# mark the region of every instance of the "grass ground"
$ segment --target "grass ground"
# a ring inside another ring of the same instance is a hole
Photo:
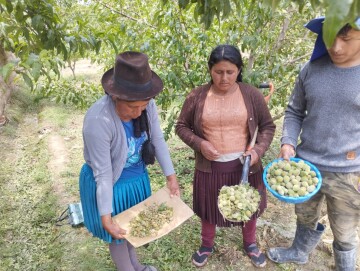
[[[25,91],[18,91],[9,104],[10,123],[0,129],[0,217],[0,271],[17,270],[31,270],[96,271],[115,270],[107,249],[107,245],[91,236],[84,227],[72,227],[66,221],[56,221],[70,203],[79,202],[78,183],[79,170],[83,163],[81,130],[84,111],[60,104],[53,103],[48,100],[39,100]],[[160,271],[187,271],[196,270],[190,260],[192,254],[200,245],[200,225],[198,217],[194,216],[166,236],[138,249],[140,259],[145,263],[155,265]],[[259,220],[257,234],[259,246],[264,250],[271,246],[289,245],[294,234],[295,220],[293,205],[281,202],[269,195],[268,209]],[[216,240],[216,251],[207,265],[201,270],[233,271],[256,270],[242,251],[241,234],[239,228],[218,229]],[[183,201],[192,207],[192,175],[194,162],[193,152],[176,137],[172,136],[168,143],[181,187]],[[295,271],[332,270],[333,264],[331,253],[331,233],[328,229],[318,248],[312,253],[308,264],[301,266],[290,264],[279,265],[269,262],[263,270],[276,271]],[[149,168],[153,191],[156,191],[166,183],[157,164]],[[264,165],[276,157],[279,142],[278,135],[264,160]],[[327,224],[325,211],[323,222]]]

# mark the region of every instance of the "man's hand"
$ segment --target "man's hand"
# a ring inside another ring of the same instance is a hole
[[[205,140],[201,142],[201,152],[203,156],[207,159],[211,161],[213,161],[220,157],[220,153],[215,149],[215,147],[208,141]]]
[[[101,219],[103,227],[114,239],[124,239],[127,231],[121,228],[114,222],[113,221],[110,214],[102,216],[101,215]]]
[[[295,150],[294,146],[293,146],[289,144],[286,144],[282,145],[279,156],[280,158],[284,158],[284,159],[289,161],[291,157],[294,157],[295,155]]]

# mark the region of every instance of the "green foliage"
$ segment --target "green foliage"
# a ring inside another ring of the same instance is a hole
[[[273,12],[262,3],[250,0],[244,0],[240,5],[234,6],[236,13],[226,18],[216,17],[211,25],[206,29],[194,19],[195,5],[192,1],[182,1],[181,5],[187,9],[182,9],[171,2],[161,1],[161,8],[153,1],[136,1],[131,4],[127,1],[110,1],[105,4],[101,1],[89,6],[90,13],[97,14],[98,20],[93,21],[92,28],[102,28],[101,38],[103,42],[99,54],[90,56],[93,61],[103,63],[108,67],[113,66],[115,54],[127,50],[136,50],[148,53],[151,67],[164,81],[165,90],[156,98],[161,110],[161,117],[166,120],[168,125],[164,127],[167,139],[172,134],[174,122],[184,99],[191,89],[209,81],[207,62],[211,50],[218,44],[225,43],[236,45],[241,49],[246,66],[244,68],[244,81],[256,85],[264,81],[273,81],[277,90],[270,106],[285,106],[290,92],[301,64],[308,60],[315,37],[307,36],[308,31],[302,25],[315,16],[311,14],[309,4],[303,6],[301,15],[293,3],[280,3],[277,12]]]
[[[7,64],[1,68],[1,75],[6,80],[12,71],[21,74],[26,84],[32,89],[36,88],[36,83],[44,75],[48,83],[54,79],[54,75],[60,77],[60,70],[64,65],[63,61],[73,57],[78,54],[85,58],[88,54],[89,50],[99,51],[101,42],[88,30],[88,25],[81,13],[81,9],[67,3],[63,3],[59,1],[50,1],[15,0],[11,1],[0,1],[0,49],[5,51],[12,52],[15,56],[16,61]]]
[[[9,63],[8,63],[2,67],[0,67],[0,71],[1,75],[5,82],[6,81],[7,81],[12,72],[15,65],[15,64],[11,62]]]
[[[324,32],[323,37],[325,44],[329,47],[332,45],[338,32],[344,25],[348,23],[354,25],[355,20],[359,17],[360,13],[360,0],[341,0],[343,1],[335,0],[326,0],[324,4],[326,8],[326,12],[325,13],[326,19],[324,22],[323,30]]]
[[[45,1],[17,0],[11,1],[1,0],[0,5],[0,47],[15,54],[15,59],[0,67],[0,74],[5,80],[9,79],[12,71],[16,71],[34,91],[47,97],[51,96],[58,102],[71,103],[84,108],[100,96],[101,86],[88,83],[78,83],[60,78],[61,70],[67,61],[75,61],[80,58],[87,57],[108,67],[113,66],[115,55],[121,51],[130,50],[142,51],[149,55],[151,66],[164,80],[165,89],[157,98],[162,118],[167,120],[168,125],[165,129],[167,137],[171,134],[173,125],[184,97],[191,89],[208,81],[207,59],[212,48],[221,43],[236,44],[242,51],[246,65],[244,72],[244,81],[256,85],[264,81],[274,81],[277,91],[269,107],[284,107],[301,64],[308,60],[315,37],[302,26],[319,13],[325,13],[327,18],[324,24],[324,38],[327,45],[331,43],[340,27],[345,23],[353,23],[355,18],[359,13],[359,0],[312,0],[308,2],[300,0],[284,1],[274,0],[253,1],[249,0],[179,0],[176,6],[170,0],[144,1],[89,1],[84,4],[67,0],[56,1],[52,0]]]
[[[177,5],[167,0],[103,1],[90,1],[84,4],[67,0],[57,1],[39,1],[35,5],[31,0],[21,1],[11,1],[7,8],[6,2],[0,2],[1,11],[0,26],[0,37],[6,49],[14,52],[17,58],[0,70],[3,77],[8,77],[12,68],[22,74],[23,80],[37,93],[60,102],[86,108],[102,94],[101,86],[87,81],[79,82],[61,78],[61,70],[64,66],[65,60],[74,63],[78,58],[86,57],[109,68],[113,66],[115,55],[125,50],[136,50],[148,54],[151,67],[164,81],[164,90],[157,98],[161,116],[168,124],[163,128],[168,139],[172,133],[175,121],[185,96],[194,88],[209,81],[207,62],[210,52],[216,45],[225,43],[236,45],[241,49],[245,66],[243,72],[245,82],[255,85],[265,81],[274,81],[276,92],[269,106],[273,108],[284,108],[301,64],[308,60],[315,37],[302,26],[315,15],[310,5],[298,0],[298,5],[290,1],[257,1],[249,0],[235,1],[209,0],[205,1],[183,0]],[[206,10],[215,10],[215,13],[208,12],[203,16],[213,16],[211,20],[200,16]],[[27,19],[25,21],[17,14],[21,11]],[[39,13],[29,12],[38,7]],[[318,5],[317,1],[312,1],[312,5]],[[277,9],[268,8],[273,4]],[[301,11],[299,14],[299,6],[302,2]],[[16,5],[20,11],[16,12]]]
[[[37,92],[44,97],[50,97],[58,103],[74,105],[78,108],[88,108],[92,104],[99,98],[104,94],[101,87],[97,84],[90,82],[67,79],[62,78],[56,81],[51,81],[49,85],[41,84],[41,81],[38,85]]]
[[[353,24],[360,14],[360,0],[326,0],[322,1],[316,0],[310,0],[310,4],[315,11],[320,11],[326,15],[326,20],[324,23],[324,40],[327,46],[330,47],[335,39],[337,33],[347,23]],[[197,1],[193,0],[178,0],[178,4],[180,8],[185,9],[189,8],[193,4],[195,7],[194,17],[207,28],[211,26],[216,16],[220,21],[220,18],[224,19],[235,13],[235,14],[239,11],[239,7],[245,4],[246,5],[247,0],[228,0],[224,1],[220,0],[201,0]],[[272,0],[263,0],[258,2],[259,5],[263,5],[275,14],[278,10],[282,3],[286,3],[290,1]],[[296,3],[301,13],[306,6],[306,1],[300,0],[292,0],[291,2]],[[171,2],[168,0],[163,0],[163,3]],[[231,12],[233,8],[236,12]],[[254,3],[256,1],[250,1]]]

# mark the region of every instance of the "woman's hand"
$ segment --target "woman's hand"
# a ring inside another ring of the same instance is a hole
[[[293,146],[289,144],[286,144],[282,145],[279,156],[279,158],[284,158],[284,159],[289,161],[291,157],[294,157],[295,155],[295,150],[294,146]]]
[[[101,219],[103,227],[114,239],[124,239],[127,231],[121,228],[114,222],[113,221],[110,214],[102,216],[101,215]]]
[[[259,156],[254,149],[249,149],[251,150],[247,150],[244,154],[244,156],[248,156],[249,155],[251,156],[250,165],[251,166],[252,166],[257,163],[258,163],[260,158],[259,157]]]
[[[178,182],[175,174],[173,174],[166,177],[167,179],[167,186],[170,191],[170,195],[171,197],[176,196],[180,196],[180,191]]]
[[[220,157],[220,153],[215,149],[215,147],[208,141],[205,140],[201,142],[201,144],[200,149],[203,156],[207,159],[211,161],[213,161]]]

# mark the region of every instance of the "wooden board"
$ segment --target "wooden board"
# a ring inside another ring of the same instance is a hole
[[[142,202],[136,205],[113,217],[113,221],[117,223],[119,226],[127,231],[126,239],[135,247],[139,247],[150,242],[155,240],[169,233],[188,219],[194,214],[191,208],[184,203],[181,199],[182,198],[174,196],[171,199],[169,190],[165,187],[164,187],[158,191]],[[156,236],[151,236],[142,238],[134,237],[130,236],[130,223],[131,219],[135,217],[143,210],[148,206],[153,203],[161,204],[165,202],[169,207],[172,207],[174,212],[172,220],[168,223],[164,225],[162,229],[161,228]]]

